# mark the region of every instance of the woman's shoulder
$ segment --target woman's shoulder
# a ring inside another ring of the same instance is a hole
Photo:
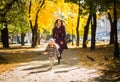
[[[57,30],[57,27],[53,27],[53,31]]]
[[[65,26],[64,25],[60,27],[62,28],[60,29],[65,30]]]

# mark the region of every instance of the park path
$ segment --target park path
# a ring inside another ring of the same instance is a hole
[[[40,55],[36,58],[32,58],[30,62],[25,63],[21,63],[20,65],[15,68],[13,68],[5,72],[1,75],[0,76],[0,82],[99,82],[95,79],[98,77],[100,77],[100,74],[99,74],[97,69],[91,68],[82,67],[79,63],[81,58],[80,57],[80,56],[76,54],[78,50],[77,49],[71,50],[73,49],[67,49],[66,51],[65,49],[62,55],[62,61],[60,65],[57,64],[57,61],[56,61],[54,66],[52,70],[49,69],[49,62],[47,56],[43,55]]]

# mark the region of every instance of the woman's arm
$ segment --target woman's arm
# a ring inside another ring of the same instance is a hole
[[[62,30],[61,36],[61,40],[64,41],[66,34],[64,25],[61,30]]]

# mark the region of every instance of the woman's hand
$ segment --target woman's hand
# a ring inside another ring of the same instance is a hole
[[[63,44],[63,41],[60,41],[60,44]]]

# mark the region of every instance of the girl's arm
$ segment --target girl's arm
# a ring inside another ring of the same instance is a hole
[[[48,54],[48,46],[49,48],[48,44],[43,54]]]
[[[55,44],[55,51],[56,49],[55,53],[56,51],[56,56],[61,54],[59,53],[58,48]]]

